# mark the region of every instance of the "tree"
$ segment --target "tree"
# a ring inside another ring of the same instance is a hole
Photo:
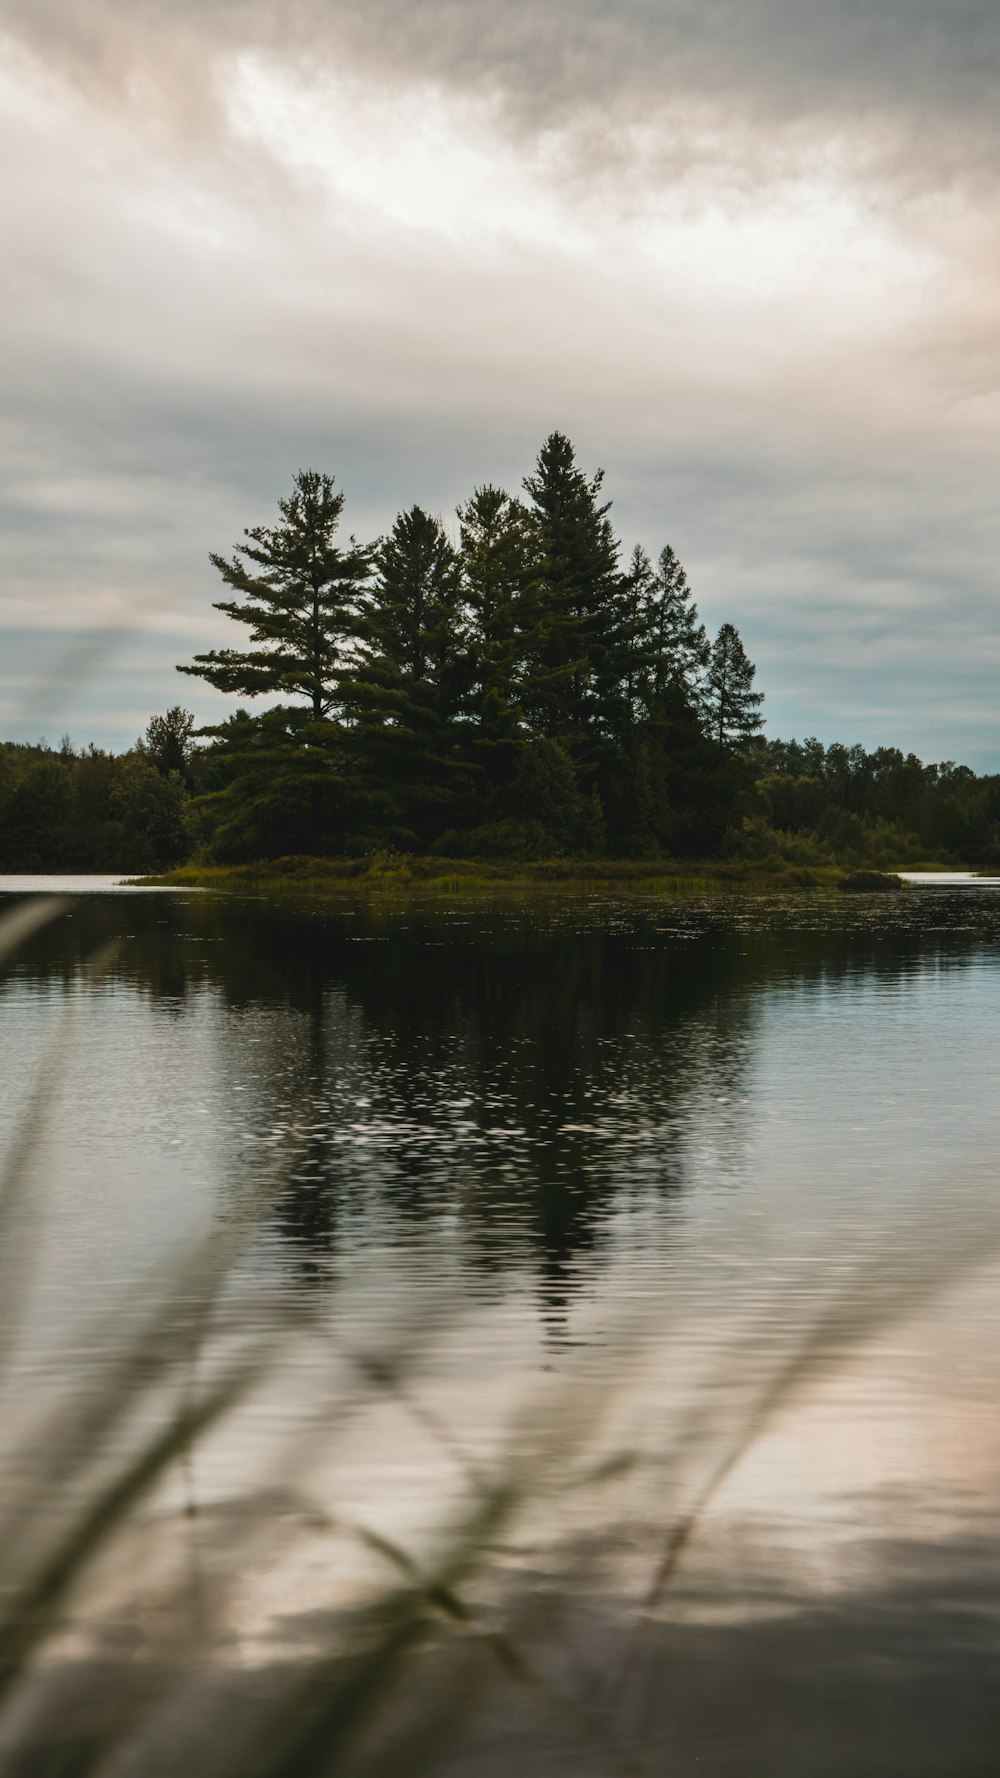
[[[704,624],[699,622],[698,612],[684,568],[669,544],[660,552],[656,573],[645,600],[651,693],[658,697],[670,686],[679,688],[691,708],[698,712],[703,698],[703,680],[711,655],[711,647]]]
[[[482,730],[507,736],[515,729],[519,690],[519,669],[523,645],[524,598],[530,570],[530,538],[527,513],[522,503],[495,486],[477,487],[471,498],[457,509],[460,531],[460,558],[463,600],[469,614],[474,667],[473,707]]]
[[[244,650],[226,649],[195,656],[194,664],[180,665],[178,670],[202,678],[220,690],[253,698],[273,693],[306,699],[316,722],[328,717],[337,706],[340,684],[347,665],[346,654],[357,631],[356,596],[370,573],[372,552],[352,539],[346,552],[333,543],[345,499],[327,475],[309,470],[296,473],[291,495],[279,501],[280,524],[246,529],[247,543],[236,546],[232,561],[214,553],[210,558],[224,581],[240,598],[216,602],[215,608],[250,629],[250,647]]]
[[[752,690],[756,669],[747,656],[738,632],[732,624],[724,622],[712,647],[706,678],[706,707],[711,736],[719,745],[733,751],[742,750],[764,724],[759,712],[764,696]]]
[[[377,574],[361,609],[359,662],[352,680],[344,687],[358,769],[368,782],[390,790],[411,840],[427,843],[440,828],[439,811],[453,800],[460,777],[462,721],[470,683],[470,663],[463,619],[458,555],[439,522],[416,505],[399,516],[377,553]]]
[[[136,751],[164,777],[173,772],[185,775],[193,749],[192,738],[195,722],[194,714],[178,706],[173,706],[163,715],[155,715],[150,718],[144,735],[136,744]]]
[[[526,600],[525,663],[521,703],[532,726],[546,736],[579,741],[590,729],[612,727],[624,696],[626,629],[623,609],[623,578],[618,569],[619,546],[607,514],[610,503],[599,503],[603,470],[588,478],[577,465],[572,444],[564,435],[554,431],[541,447],[535,473],[522,483],[532,503],[529,509],[533,560],[530,591]]]
[[[226,862],[299,853],[323,855],[395,841],[395,802],[390,793],[368,782],[353,756],[349,738],[337,722],[314,723],[307,709],[279,704],[254,717],[241,708],[215,730],[215,743],[200,756],[202,790],[188,808],[192,834],[210,857]]]
[[[434,686],[447,703],[453,702],[457,686],[457,663],[462,650],[459,602],[460,584],[458,557],[441,524],[416,505],[398,516],[390,533],[376,553],[377,575],[363,606],[363,654],[367,661],[394,669],[402,681]]]

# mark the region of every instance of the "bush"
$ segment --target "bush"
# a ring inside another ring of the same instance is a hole
[[[902,890],[903,884],[899,876],[895,874],[863,869],[850,872],[841,879],[839,886],[844,892],[894,893]]]

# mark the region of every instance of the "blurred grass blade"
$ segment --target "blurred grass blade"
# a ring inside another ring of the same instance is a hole
[[[112,1319],[102,1317],[80,1336],[80,1342],[88,1351],[108,1345],[102,1335],[124,1323],[131,1329],[128,1339],[111,1343],[112,1358],[99,1388],[62,1403],[57,1421],[44,1426],[36,1441],[36,1455],[25,1466],[29,1480],[27,1490],[8,1499],[0,1519],[0,1534],[7,1545],[16,1549],[19,1525],[30,1523],[35,1505],[29,1477],[38,1472],[60,1479],[72,1476],[79,1481],[101,1458],[121,1424],[144,1403],[172,1366],[199,1347],[205,1338],[211,1306],[226,1285],[238,1249],[229,1239],[223,1244],[214,1238],[202,1239],[168,1264],[157,1286],[146,1279],[127,1300],[117,1302]],[[183,1286],[185,1314],[178,1314],[179,1287]],[[132,1310],[143,1310],[132,1323]]]
[[[4,1241],[5,1280],[4,1289],[4,1317],[0,1327],[0,1372],[4,1369],[19,1335],[25,1302],[33,1276],[36,1231],[28,1232],[13,1226],[28,1187],[32,1160],[50,1121],[72,1030],[74,1007],[64,999],[54,1033],[27,1104],[20,1115],[9,1150],[0,1169],[0,1233]],[[0,918],[0,961],[66,910],[69,904],[67,897],[49,896],[28,899]]]
[[[858,1268],[850,1285],[839,1289],[817,1314],[805,1335],[752,1398],[694,1502],[669,1532],[613,1686],[613,1696],[620,1700],[635,1670],[655,1613],[669,1589],[686,1549],[693,1541],[710,1506],[733,1471],[772,1424],[819,1377],[842,1367],[861,1347],[914,1311],[936,1298],[968,1272],[988,1262],[1000,1247],[1000,1222],[986,1228],[979,1221],[973,1226],[964,1224],[928,1227],[906,1270],[901,1270],[895,1253],[887,1259],[877,1255]]]
[[[407,1587],[385,1594],[371,1611],[359,1615],[353,1640],[356,1652],[323,1657],[311,1666],[289,1695],[282,1697],[262,1738],[264,1745],[256,1760],[248,1758],[239,1770],[250,1778],[315,1778],[349,1768],[354,1758],[357,1739],[397,1685],[405,1659],[426,1637],[433,1617],[428,1597],[452,1592],[480,1558],[481,1551],[512,1514],[517,1497],[508,1486],[496,1486],[487,1497],[478,1497],[470,1514],[452,1535],[450,1546],[434,1573],[418,1588]]]
[[[149,1492],[176,1458],[244,1398],[261,1375],[265,1352],[259,1347],[230,1366],[198,1402],[185,1406],[129,1460],[83,1510],[35,1576],[4,1606],[0,1618],[0,1701],[5,1697],[33,1652],[53,1626],[58,1611],[76,1580],[145,1494]]]
[[[15,950],[67,909],[71,903],[66,896],[28,896],[9,911],[0,916],[0,964]]]

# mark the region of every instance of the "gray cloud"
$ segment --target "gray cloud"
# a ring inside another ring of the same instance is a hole
[[[871,8],[843,0],[702,0],[701,4],[438,0],[305,0],[293,6],[174,0],[0,0],[0,18],[14,43],[16,117],[0,125],[0,157],[18,176],[5,188],[0,527],[5,541],[0,729],[11,732],[24,686],[43,687],[46,648],[65,659],[64,634],[116,635],[116,655],[84,685],[64,676],[18,727],[128,743],[148,710],[193,697],[207,720],[219,705],[172,665],[220,635],[207,556],[269,513],[299,464],[328,466],[348,491],[348,524],[370,537],[414,498],[446,516],[478,480],[517,481],[552,425],[569,431],[587,464],[604,463],[624,539],[678,547],[712,626],[732,617],[759,664],[772,732],[816,732],[1000,765],[995,709],[998,536],[993,516],[997,437],[996,202],[981,176],[995,162],[999,16],[994,5],[895,0]],[[514,191],[488,227],[475,206],[436,222],[337,183],[343,141],[377,149],[380,121],[422,83],[436,89],[457,140],[476,140]],[[324,117],[325,92],[362,95],[331,152],[265,140],[233,114],[243,51],[291,83],[291,117]]]
[[[292,0],[278,7],[272,0],[72,0],[5,0],[0,13],[8,30],[91,92],[194,128],[211,118],[219,95],[220,69],[240,49],[257,50],[316,77],[350,68],[379,79],[424,80],[500,105],[510,125],[533,132],[568,131],[589,162],[624,151],[630,126],[650,128],[690,154],[731,151],[735,131],[744,156],[751,136],[763,162],[803,146],[810,133],[845,132],[859,153],[898,152],[902,142],[925,175],[947,180],[995,159],[1000,138],[996,101],[1000,53],[1000,14],[990,0],[755,0],[515,0]]]

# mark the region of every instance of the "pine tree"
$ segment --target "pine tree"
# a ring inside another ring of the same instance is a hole
[[[759,714],[764,695],[752,690],[756,669],[746,654],[739,634],[732,624],[724,622],[712,647],[706,679],[706,707],[711,736],[719,745],[733,751],[742,750],[763,726],[763,717]]]
[[[588,478],[576,464],[572,443],[563,435],[554,431],[542,446],[534,475],[525,479],[533,547],[532,584],[525,603],[527,624],[522,702],[531,726],[546,736],[576,740],[614,720],[616,698],[623,676],[622,578],[618,566],[619,546],[608,517],[609,503],[599,504],[603,470]]]
[[[699,622],[698,612],[684,568],[669,544],[661,551],[653,584],[645,606],[648,652],[650,667],[648,683],[652,697],[662,696],[669,686],[679,689],[693,711],[700,712],[704,693],[704,677],[711,655],[711,647],[704,624]]]
[[[363,607],[364,646],[368,657],[392,664],[404,679],[420,682],[439,676],[442,664],[455,650],[459,592],[458,557],[440,522],[416,506],[398,516],[390,533],[377,551],[377,575]]]
[[[636,545],[633,550],[623,584],[621,599],[625,670],[623,690],[627,709],[633,718],[641,717],[647,705],[651,662],[650,637],[650,612],[657,584],[655,569],[644,546]]]
[[[342,724],[327,720],[317,725],[306,708],[278,704],[255,717],[241,709],[214,730],[214,746],[200,755],[202,790],[190,807],[190,824],[199,844],[213,858],[229,862],[294,854],[324,855],[394,841],[398,815],[395,799],[361,772]]]
[[[335,492],[332,477],[313,471],[297,472],[291,495],[279,501],[280,523],[275,527],[258,526],[244,531],[249,542],[236,546],[232,560],[213,554],[211,559],[227,586],[241,597],[217,602],[215,608],[250,629],[250,647],[243,650],[227,649],[196,655],[193,664],[179,666],[179,671],[202,678],[220,690],[250,697],[273,694],[305,698],[316,722],[328,717],[336,708],[350,644],[357,630],[357,596],[371,569],[371,552],[352,540],[344,552],[333,543],[344,502],[344,494]]]
[[[510,735],[516,726],[525,595],[530,569],[530,539],[528,517],[523,504],[495,486],[477,487],[470,499],[458,508],[463,599],[469,614],[471,643],[474,665],[473,704],[482,730],[489,734]]]
[[[344,697],[355,727],[354,744],[360,769],[372,783],[388,787],[397,798],[401,818],[415,840],[426,842],[433,836],[434,814],[454,799],[460,775],[462,718],[468,702],[470,666],[462,602],[458,555],[438,521],[416,506],[399,515],[377,553],[377,572],[361,611],[359,665]]]

